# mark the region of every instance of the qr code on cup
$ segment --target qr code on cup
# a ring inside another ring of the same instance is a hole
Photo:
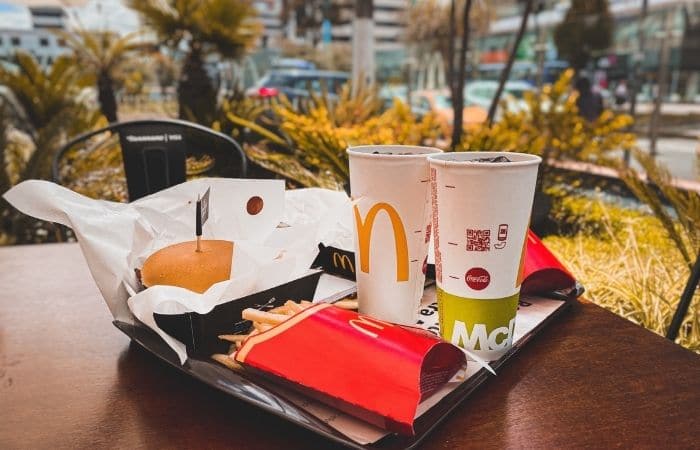
[[[467,242],[466,251],[490,251],[491,238],[490,229],[467,229],[466,236],[467,234]]]

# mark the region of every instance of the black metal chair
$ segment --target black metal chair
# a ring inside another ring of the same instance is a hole
[[[128,200],[132,201],[171,186],[184,182],[187,176],[193,174],[239,178],[245,178],[247,174],[247,162],[245,154],[239,144],[229,136],[200,125],[182,120],[160,119],[156,120],[139,120],[113,123],[103,128],[82,134],[69,141],[58,151],[53,160],[52,173],[54,182],[62,184],[61,164],[69,151],[81,144],[88,144],[87,153],[117,135],[121,150],[128,194]],[[195,161],[195,167],[190,170],[186,169],[188,157],[201,158]],[[104,139],[96,138],[103,133],[109,133]]]
[[[695,262],[690,275],[679,302],[666,335],[669,340],[673,341],[677,338],[680,328],[689,308],[691,302],[700,282],[700,253]]]

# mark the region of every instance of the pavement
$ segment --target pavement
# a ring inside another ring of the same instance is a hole
[[[669,170],[674,178],[695,181],[700,181],[700,164],[699,160],[700,150],[700,139],[662,137],[657,140],[657,161],[666,166]],[[637,142],[642,150],[648,152],[650,143],[648,138],[638,137]],[[634,162],[632,167],[639,168]]]
[[[700,115],[700,103],[679,103],[663,102],[661,106],[661,113],[664,115],[690,115],[688,114]],[[636,114],[650,114],[653,110],[654,104],[651,102],[645,102],[636,104]],[[628,104],[625,104],[622,110],[628,109]]]

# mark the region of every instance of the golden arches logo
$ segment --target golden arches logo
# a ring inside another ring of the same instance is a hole
[[[397,281],[407,281],[409,277],[409,262],[406,233],[401,219],[398,213],[392,206],[387,203],[382,202],[374,205],[369,211],[363,221],[357,205],[354,206],[354,213],[357,229],[359,253],[360,270],[369,274],[370,266],[370,244],[372,231],[377,214],[381,211],[386,212],[391,222],[394,234],[394,238],[396,255],[396,271]]]
[[[332,263],[335,268],[342,268],[342,270],[348,270],[353,273],[355,273],[355,269],[352,261],[348,255],[337,252],[333,252],[332,259]]]

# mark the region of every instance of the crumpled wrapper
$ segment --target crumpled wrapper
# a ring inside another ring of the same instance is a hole
[[[61,223],[73,229],[94,279],[114,318],[121,321],[133,323],[134,316],[159,334],[178,355],[183,364],[187,358],[185,345],[160,330],[154,321],[153,313],[176,314],[187,312],[207,313],[218,304],[276,286],[300,277],[306,273],[318,252],[318,243],[352,249],[352,238],[350,201],[345,193],[321,189],[304,189],[285,192],[283,180],[246,180],[215,178],[203,178],[181,184],[127,204],[91,199],[53,183],[35,180],[24,181],[3,195],[7,201],[25,214],[44,220]],[[171,286],[156,286],[140,291],[135,272],[150,254],[168,245],[194,239],[196,198],[211,187],[209,217],[203,228],[203,239],[221,239],[235,241],[231,280],[218,283],[202,294]],[[263,200],[263,208],[256,215],[247,211],[248,200],[256,196]]]

